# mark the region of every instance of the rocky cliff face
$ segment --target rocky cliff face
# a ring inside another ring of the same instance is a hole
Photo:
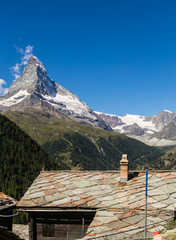
[[[0,113],[9,110],[21,110],[27,107],[32,107],[40,109],[48,109],[56,115],[56,112],[72,119],[83,124],[90,125],[94,127],[97,127],[108,130],[112,130],[110,126],[103,120],[91,109],[82,101],[74,94],[60,85],[56,82],[52,81],[47,74],[46,70],[42,63],[38,59],[38,58],[34,56],[30,58],[28,65],[24,69],[23,73],[19,79],[10,86],[9,91],[6,95],[0,97]]]
[[[176,119],[176,113],[171,112],[166,110],[165,110],[161,112],[155,117],[154,118],[152,122],[153,122],[158,130],[159,131],[161,130],[174,120],[175,117]]]
[[[117,126],[124,125],[124,124],[120,118],[118,116],[105,114],[104,113],[96,112],[103,120],[113,128]]]
[[[149,145],[156,145],[160,146],[165,145],[176,145],[176,113],[171,112],[166,110],[165,110],[161,112],[156,116],[147,116],[133,115],[127,114],[121,117],[119,116],[111,115],[97,112],[101,117],[104,120],[113,128],[113,130],[117,132],[126,134],[128,136],[132,137],[141,141]]]
[[[160,139],[166,138],[165,139],[175,140],[176,142],[176,118],[174,119],[161,129],[161,131],[160,131],[156,133],[155,133],[153,137],[156,137]]]

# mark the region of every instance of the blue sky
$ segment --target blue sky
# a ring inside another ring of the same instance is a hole
[[[12,69],[16,64],[20,64],[25,52],[21,54],[19,49],[25,50],[27,46],[33,46],[33,54],[37,56],[43,63],[49,75],[52,79],[76,94],[94,110],[112,114],[123,115],[127,113],[145,115],[154,115],[165,109],[176,112],[176,0],[105,0],[77,0],[23,1],[18,0],[14,1],[7,0],[1,1],[0,14],[0,74],[1,84],[3,79],[7,84],[1,85],[7,89],[14,80]],[[20,65],[22,70],[24,65]]]

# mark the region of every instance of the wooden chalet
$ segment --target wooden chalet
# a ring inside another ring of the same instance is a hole
[[[49,240],[94,239],[114,240],[119,239],[131,239],[143,236],[144,229],[145,207],[145,173],[141,172],[131,179],[128,178],[128,162],[126,156],[121,162],[123,173],[115,171],[42,171],[25,194],[17,205],[18,211],[24,211],[29,213],[29,240]],[[176,207],[176,171],[156,171],[154,172],[149,172],[148,179],[148,213],[147,236],[152,238],[154,232],[162,229],[171,218],[173,218]]]

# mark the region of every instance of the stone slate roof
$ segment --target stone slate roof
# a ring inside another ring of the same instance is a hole
[[[0,211],[6,209],[7,208],[14,207],[17,203],[17,201],[16,201],[12,198],[8,196],[1,192],[0,193]]]
[[[120,181],[119,172],[111,171],[54,171],[50,172],[41,172],[40,174],[19,202],[17,206],[23,210],[28,209],[42,209],[46,208],[53,209],[63,209],[72,208],[79,209],[84,208],[96,209],[96,213],[92,222],[89,226],[84,239],[131,239],[135,236],[136,237],[143,236],[144,228],[145,206],[145,173],[141,173],[136,177],[128,181],[126,185],[119,182]],[[169,219],[173,216],[173,212],[176,208],[176,172],[163,172],[149,172],[148,179],[148,236],[153,236],[153,232],[160,230],[164,227]]]

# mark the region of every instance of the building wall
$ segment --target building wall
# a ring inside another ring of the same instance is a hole
[[[58,212],[60,213],[53,213],[48,212],[43,213],[35,213],[29,214],[29,239],[32,240],[44,240],[48,239],[57,240],[65,240],[63,239],[70,240],[82,238],[84,237],[88,227],[92,221],[95,214],[95,213],[88,214],[83,212],[81,213],[82,214],[74,212],[76,213],[70,212],[64,213]]]

